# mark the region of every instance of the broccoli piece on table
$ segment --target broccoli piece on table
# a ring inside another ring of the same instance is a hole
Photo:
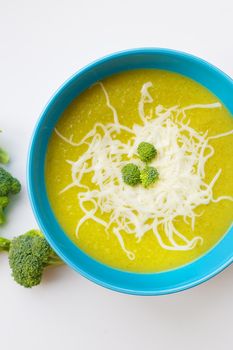
[[[5,219],[4,214],[4,210],[9,203],[9,198],[10,194],[16,194],[21,190],[21,186],[20,182],[9,173],[4,168],[0,167],[0,224],[4,223]]]
[[[30,288],[39,284],[41,281],[44,268],[50,265],[55,265],[62,264],[62,261],[56,254],[49,245],[44,237],[40,231],[36,230],[32,230],[22,235],[17,237],[12,240],[9,249],[9,264],[12,271],[12,275],[15,281],[19,284],[27,288]]]
[[[6,164],[8,163],[10,158],[9,155],[4,149],[0,148],[0,163]]]
[[[130,163],[126,165],[121,169],[123,181],[127,184],[131,186],[134,186],[140,183],[140,171],[137,165],[133,164],[134,163]]]
[[[141,172],[140,177],[142,184],[145,188],[149,187],[152,184],[158,179],[159,175],[159,174],[156,168],[150,166],[146,166]]]
[[[7,196],[10,194],[16,194],[21,191],[21,186],[20,182],[9,173],[4,168],[0,167],[0,196]]]
[[[157,155],[157,151],[153,145],[147,142],[141,142],[138,146],[137,151],[141,160],[144,162],[149,162]]]
[[[5,221],[4,209],[6,208],[9,203],[9,198],[7,196],[4,196],[0,197],[0,224],[3,224]]]

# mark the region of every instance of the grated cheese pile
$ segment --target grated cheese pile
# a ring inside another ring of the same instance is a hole
[[[132,129],[122,125],[119,121],[116,109],[112,106],[107,92],[103,84],[98,82],[105,96],[107,105],[113,113],[113,122],[106,124],[97,123],[89,133],[78,143],[73,141],[73,135],[67,138],[55,129],[58,136],[64,141],[75,147],[85,144],[87,149],[75,162],[67,160],[71,167],[72,182],[60,192],[62,193],[75,186],[79,188],[78,201],[84,215],[77,225],[76,230],[77,238],[81,227],[86,220],[94,220],[103,226],[107,232],[112,232],[117,238],[122,249],[131,260],[135,259],[135,254],[127,249],[122,236],[122,232],[134,235],[139,243],[146,232],[152,230],[162,248],[169,250],[190,250],[203,241],[201,235],[189,239],[175,228],[175,218],[182,216],[185,222],[190,224],[194,230],[196,215],[195,210],[199,205],[222,200],[233,200],[232,196],[224,196],[214,199],[213,194],[213,187],[222,172],[220,168],[210,183],[205,183],[205,163],[214,153],[214,148],[210,143],[211,139],[226,136],[232,134],[233,130],[223,134],[208,137],[207,133],[199,133],[189,126],[189,121],[186,115],[186,110],[202,108],[212,109],[221,107],[220,103],[190,105],[183,108],[176,106],[169,108],[158,105],[155,109],[151,108],[148,116],[145,112],[145,104],[153,103],[149,90],[153,83],[148,82],[143,85],[141,91],[141,96],[138,106],[138,111],[142,124],[134,124]],[[147,190],[141,186],[131,187],[122,182],[121,168],[130,161],[142,168],[143,164],[138,158],[136,152],[138,144],[143,141],[152,143],[158,151],[158,155],[151,165],[157,168],[160,174],[159,180]],[[86,174],[91,175],[92,184],[91,188],[82,182]],[[128,143],[122,142],[120,137],[124,133],[128,134]],[[109,221],[103,219],[102,213],[108,213]]]

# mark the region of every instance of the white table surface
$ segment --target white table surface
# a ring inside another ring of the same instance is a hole
[[[74,72],[94,59],[117,50],[135,47],[150,46],[168,47],[186,51],[204,57],[233,77],[233,27],[232,23],[233,5],[232,0],[215,1],[211,0],[178,0],[174,1],[162,0],[123,1],[37,0],[0,0],[0,128],[4,130],[0,138],[0,144],[8,149],[12,157],[10,168],[19,178],[23,185],[22,193],[14,200],[9,211],[9,223],[0,229],[0,233],[8,237],[25,231],[36,226],[27,195],[25,180],[25,169],[28,146],[33,127],[43,106],[57,87]],[[24,289],[12,281],[5,254],[0,254],[0,350],[11,350],[67,349],[71,350],[140,349],[166,350],[199,349],[224,350],[233,348],[232,333],[233,289],[233,267],[229,267],[222,273],[208,282],[196,288],[174,295],[158,297],[139,297],[123,295],[107,290],[88,281],[67,267],[58,268],[47,271],[41,285],[31,290]]]

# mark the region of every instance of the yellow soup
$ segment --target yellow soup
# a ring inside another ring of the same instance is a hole
[[[63,113],[51,137],[47,152],[45,175],[48,195],[53,210],[62,228],[78,247],[95,259],[113,267],[129,271],[144,272],[161,271],[177,267],[196,259],[215,245],[231,226],[233,209],[233,164],[232,160],[233,128],[233,119],[218,99],[202,86],[186,77],[171,72],[149,69],[130,71],[112,76],[91,87],[75,99]],[[146,189],[140,184],[133,187],[123,183],[120,177],[120,168],[128,162],[136,163],[140,169],[145,166],[138,156],[136,146],[139,141],[152,142],[158,151],[157,157],[149,164],[159,170],[159,179]]]

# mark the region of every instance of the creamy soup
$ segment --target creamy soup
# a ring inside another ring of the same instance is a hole
[[[112,76],[92,86],[75,99],[68,107],[60,118],[52,135],[48,146],[45,173],[48,196],[53,210],[58,221],[65,232],[78,247],[95,259],[113,267],[125,270],[139,272],[153,272],[166,270],[186,264],[201,256],[215,245],[229,229],[232,222],[233,210],[233,165],[232,156],[233,134],[233,118],[218,99],[201,85],[181,75],[166,71],[148,69],[130,71]],[[140,183],[132,187],[123,181],[122,168],[129,163],[135,164],[140,171],[149,165],[158,171],[158,179],[146,188]],[[142,142],[148,142],[156,148],[157,154],[147,165],[139,158],[137,147]]]

